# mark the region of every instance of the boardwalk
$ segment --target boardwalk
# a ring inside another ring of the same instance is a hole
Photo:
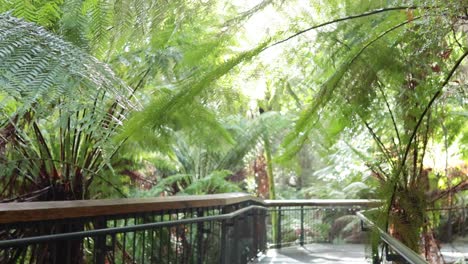
[[[346,244],[342,245],[326,244],[309,244],[302,247],[297,246],[278,249],[272,249],[268,250],[266,255],[261,258],[255,263],[264,264],[279,264],[318,263],[329,264],[333,263],[342,264],[348,263],[353,264],[358,264],[371,263],[370,259],[366,259],[366,250],[365,245],[359,244]],[[468,243],[458,242],[460,243],[446,244],[442,245],[442,253],[447,264],[448,263],[459,263],[456,261],[468,260]]]
[[[370,259],[365,260],[365,245],[359,244],[346,244],[342,245],[324,244],[309,244],[302,247],[290,247],[279,249],[271,249],[267,251],[267,254],[256,263],[266,264],[270,264],[314,263],[330,264],[332,263],[343,264],[347,263],[358,264],[370,263]]]
[[[443,256],[446,263],[468,263],[468,238],[464,238],[463,241],[461,238],[459,241],[449,244],[443,244],[442,247],[441,251]],[[466,262],[462,262],[463,259]]]

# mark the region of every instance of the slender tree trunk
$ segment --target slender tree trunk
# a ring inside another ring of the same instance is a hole
[[[268,182],[269,192],[269,199],[273,200],[276,199],[276,195],[274,182],[273,169],[271,150],[271,145],[267,135],[264,138],[264,144],[267,169]],[[278,219],[278,214],[281,212],[277,212],[273,211],[271,214],[272,234],[273,241],[277,242],[278,235],[280,231],[277,227]]]
[[[267,169],[268,182],[269,192],[269,199],[276,199],[276,195],[274,181],[273,172],[273,168],[271,150],[271,146],[269,140],[265,137],[264,141],[265,149],[265,153]]]

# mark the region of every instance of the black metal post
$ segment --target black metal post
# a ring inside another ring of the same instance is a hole
[[[300,233],[300,245],[303,246],[304,244],[304,206],[301,206],[300,211],[300,222],[301,226]]]
[[[261,246],[262,252],[265,252],[267,248],[267,226],[266,222],[267,216],[267,212],[263,210],[261,212],[261,229],[262,239]]]
[[[226,248],[228,244],[227,238],[228,236],[227,231],[228,233],[227,220],[225,220],[221,222],[221,240],[220,263],[222,264],[226,264],[228,263],[226,257],[227,257],[227,253]]]
[[[220,259],[221,257],[220,263],[225,264],[229,264],[231,263],[232,253],[232,242],[233,242],[231,238],[232,237],[233,221],[230,219],[226,219],[228,220],[223,220],[221,224],[221,246]],[[222,213],[224,214],[232,212],[234,210],[229,206],[227,206],[222,208]]]
[[[99,235],[95,237],[94,251],[95,257],[95,263],[98,264],[104,264],[107,250],[106,240],[106,236],[105,234],[103,235]],[[100,219],[95,222],[95,224],[94,228],[97,229],[103,229],[107,228],[107,224],[105,220],[106,219]]]
[[[259,221],[258,212],[259,211],[255,210],[252,213],[252,225],[253,231],[252,246],[253,252],[252,250],[251,258],[253,258],[258,254],[259,250],[259,243],[260,237],[259,228],[258,228],[260,224],[258,221]]]
[[[240,231],[238,227],[239,223],[239,217],[235,217],[233,220],[233,229],[234,239],[232,245],[232,249],[230,262],[229,263],[235,264],[239,263],[239,260],[241,256],[241,252],[239,250],[240,236],[239,231]]]
[[[199,264],[203,264],[203,244],[204,228],[204,224],[205,223],[201,222],[197,224],[197,263]],[[203,211],[204,210],[200,209],[198,210],[197,211],[197,217],[202,217],[203,215]]]
[[[277,228],[277,239],[276,244],[278,248],[281,248],[282,244],[281,243],[282,238],[281,237],[281,221],[282,215],[281,206],[278,206],[277,217],[278,215]]]

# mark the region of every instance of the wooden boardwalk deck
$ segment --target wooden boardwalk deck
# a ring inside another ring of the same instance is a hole
[[[271,249],[267,251],[266,255],[259,259],[256,263],[267,264],[271,264],[314,263],[329,264],[334,263],[343,264],[347,263],[354,264],[358,264],[371,263],[370,259],[365,259],[365,245],[359,244],[345,244],[341,245],[331,244],[309,244],[302,247],[298,246],[279,249]]]
[[[345,244],[341,245],[331,244],[309,244],[302,247],[299,246],[287,247],[280,249],[269,249],[266,254],[254,263],[265,264],[293,264],[304,263],[343,264],[347,263],[354,264],[372,263],[370,259],[366,259],[366,249],[364,244]],[[442,253],[446,262],[449,263],[459,263],[456,261],[468,260],[468,243],[462,242],[449,244],[442,244]]]

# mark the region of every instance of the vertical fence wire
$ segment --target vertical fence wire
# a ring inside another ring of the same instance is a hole
[[[286,205],[280,206],[273,206],[269,208],[268,215],[268,247],[280,248],[285,246],[310,244],[311,243],[342,243],[355,242],[363,237],[360,234],[360,226],[358,218],[355,216],[356,208],[352,206],[318,206],[298,205],[296,206]],[[276,237],[271,236],[272,232],[274,228],[272,218],[277,217],[276,224]]]

